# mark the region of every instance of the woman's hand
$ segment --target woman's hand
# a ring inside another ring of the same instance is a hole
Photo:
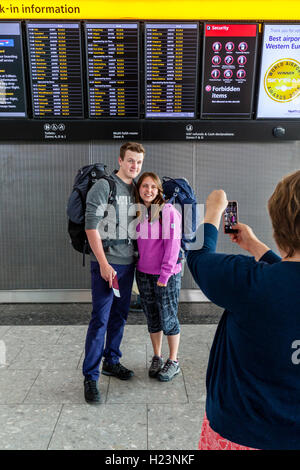
[[[251,228],[245,224],[238,223],[233,227],[239,231],[236,233],[230,234],[230,239],[231,237],[232,242],[236,243],[243,249],[249,252],[254,256],[257,261],[268,251],[269,251],[269,247],[260,241],[256,236]]]
[[[204,220],[205,223],[210,223],[214,225],[218,230],[222,214],[226,208],[228,204],[227,196],[224,190],[220,189],[221,190],[213,190],[207,198],[206,203],[206,210]]]
[[[224,190],[220,189],[218,190],[213,190],[209,195],[207,198],[206,203],[206,209],[209,210],[213,210],[223,212],[226,208],[228,204],[228,202],[226,194]]]
[[[230,239],[231,237],[232,242],[236,243],[243,249],[247,251],[250,251],[251,247],[255,243],[259,241],[250,226],[247,225],[242,223],[239,223],[235,224],[234,229],[239,231],[236,233],[230,234]]]
[[[157,281],[157,286],[162,287],[166,287],[166,284],[160,283],[162,282]]]

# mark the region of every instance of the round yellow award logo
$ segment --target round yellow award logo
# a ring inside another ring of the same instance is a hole
[[[272,100],[279,102],[287,102],[296,98],[300,93],[300,63],[294,59],[287,58],[285,59],[281,59],[273,63],[268,69],[264,78],[264,87],[267,94]]]

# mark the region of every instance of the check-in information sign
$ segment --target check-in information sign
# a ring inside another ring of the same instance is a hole
[[[258,105],[257,112],[257,118],[300,118],[300,24],[296,25],[288,24],[267,24],[264,28],[263,42],[262,47],[262,58],[260,76]]]
[[[258,28],[258,24],[216,24],[206,23],[204,31],[204,56],[202,80],[202,92],[201,117],[210,118],[220,117],[237,118],[252,118],[252,108],[256,55]]]

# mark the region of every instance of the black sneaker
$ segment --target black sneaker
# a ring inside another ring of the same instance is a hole
[[[84,382],[84,394],[86,402],[92,404],[99,404],[100,402],[100,393],[97,386],[97,382],[94,380],[85,379]]]
[[[103,363],[102,370],[102,374],[110,376],[114,376],[122,380],[127,380],[131,378],[134,374],[134,372],[126,368],[122,365],[119,363],[115,364],[111,364],[105,361]]]
[[[157,376],[158,373],[162,370],[164,363],[163,358],[155,355],[154,355],[152,359],[150,367],[148,372],[149,376],[149,377],[153,378]]]

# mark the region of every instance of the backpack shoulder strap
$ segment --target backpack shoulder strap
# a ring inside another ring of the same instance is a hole
[[[111,204],[115,201],[116,197],[116,183],[112,177],[108,175],[104,175],[100,178],[103,179],[104,179],[108,182],[109,186],[109,190],[108,203]]]

